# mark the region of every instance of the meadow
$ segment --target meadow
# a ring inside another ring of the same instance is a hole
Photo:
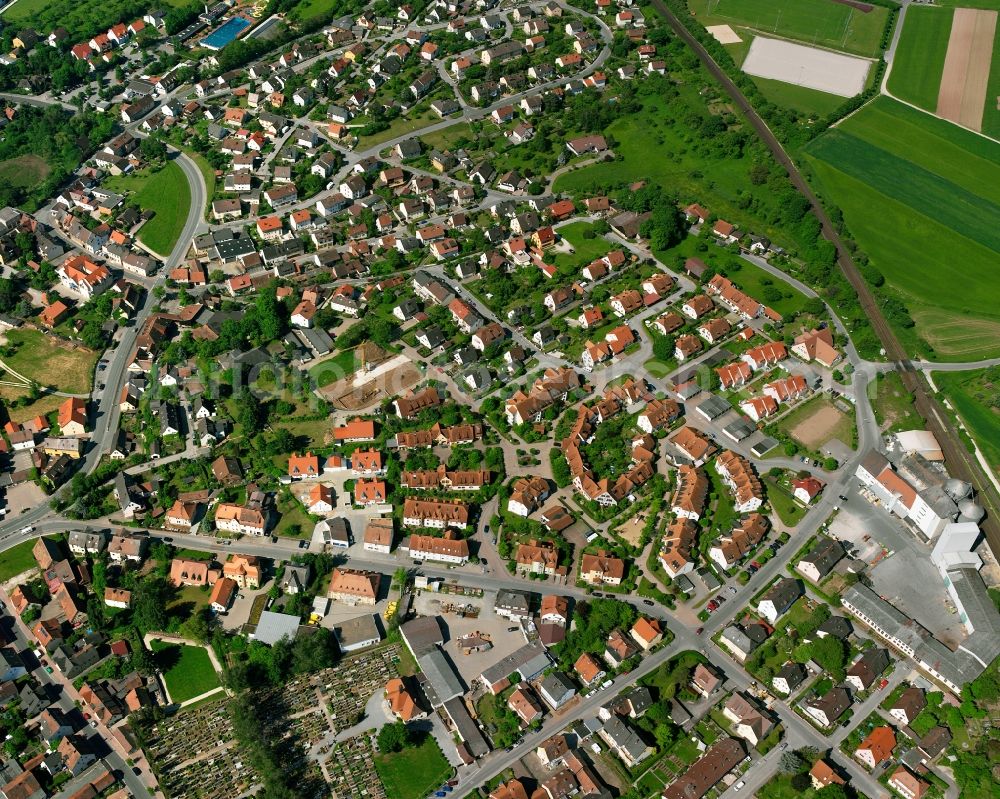
[[[865,14],[847,5],[826,0],[689,0],[688,7],[704,25],[725,24],[746,26],[758,31],[775,34],[806,43],[819,45],[865,56],[875,56],[880,51],[881,39],[888,16],[888,9],[877,6]]]
[[[966,372],[934,372],[932,377],[941,394],[947,398],[977,444],[995,474],[1000,474],[1000,409],[996,405],[1000,390],[1000,370],[993,369]]]
[[[36,330],[26,328],[6,331],[5,336],[8,342],[16,347],[15,353],[2,358],[10,369],[39,384],[71,393],[84,394],[90,391],[98,353],[83,347],[72,349],[66,346],[60,346],[55,338]]]
[[[936,109],[940,83],[953,17],[952,9],[911,6],[907,11],[892,65],[887,88],[892,95],[932,112]]]
[[[389,754],[376,754],[374,760],[375,768],[388,796],[398,799],[419,799],[432,793],[453,774],[453,770],[444,757],[433,735],[423,733],[419,744],[413,747],[404,748],[401,752]]]
[[[179,165],[169,161],[163,168],[155,171],[144,170],[135,174],[113,178],[106,181],[107,187],[114,191],[131,193],[130,199],[137,203],[143,210],[152,210],[156,214],[139,229],[138,240],[159,255],[169,256],[183,229],[191,201],[187,180]]]
[[[766,78],[751,76],[762,95],[770,102],[776,105],[819,117],[825,117],[830,115],[844,104],[845,98],[806,87]]]
[[[805,153],[824,198],[842,209],[850,234],[907,304],[919,335],[934,348],[939,359],[974,360],[1000,354],[1000,278],[995,267],[1000,240],[995,221],[1000,213],[1000,146],[886,98],[879,99],[806,147]]]
[[[45,180],[51,172],[51,167],[44,159],[37,155],[31,154],[27,154],[0,162],[0,182],[21,187],[30,187]]]
[[[645,180],[666,188],[681,198],[695,199],[716,214],[746,229],[768,236],[780,246],[793,247],[796,243],[789,235],[788,226],[768,225],[761,220],[778,217],[782,209],[773,193],[753,187],[748,180],[749,158],[728,157],[709,151],[711,147],[697,129],[688,125],[688,109],[702,115],[706,101],[698,94],[700,85],[694,82],[679,86],[680,96],[669,103],[660,95],[642,96],[643,109],[638,113],[616,119],[604,132],[615,140],[614,151],[618,157],[613,161],[596,163],[559,175],[554,184],[554,191],[585,196],[592,192],[606,192],[636,181]],[[755,213],[747,211],[746,193],[753,193]]]

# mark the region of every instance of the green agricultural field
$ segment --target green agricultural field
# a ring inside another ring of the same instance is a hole
[[[996,203],[1000,203],[1000,146],[959,127],[930,117],[924,113],[889,99],[879,99],[867,106],[862,113],[854,114],[837,128],[887,151],[901,153],[910,161]]]
[[[933,347],[938,358],[954,360],[974,360],[1000,354],[1000,276],[995,267],[1000,249],[1000,232],[995,221],[1000,213],[1000,146],[887,98],[880,98],[805,148],[823,198],[841,208],[852,236],[907,303],[918,334]],[[974,303],[966,287],[977,285]]]
[[[38,155],[28,154],[0,162],[0,182],[19,187],[31,187],[45,180],[51,172],[51,168],[47,162]]]
[[[453,770],[444,757],[433,735],[426,734],[421,742],[417,747],[403,749],[400,753],[376,754],[374,761],[375,768],[388,796],[394,799],[419,799],[430,794],[453,775]]]
[[[888,16],[888,9],[876,5],[870,12],[864,13],[847,5],[826,0],[689,0],[688,7],[704,25],[728,24],[747,27],[759,32],[774,34],[810,44],[820,45],[865,56],[876,56],[880,50],[881,40]]]
[[[36,542],[35,539],[30,539],[0,553],[0,582],[5,582],[37,566],[32,550]]]
[[[776,105],[819,117],[825,117],[831,114],[844,104],[846,98],[777,80],[751,76],[761,93],[767,100]]]
[[[152,210],[156,215],[142,226],[138,234],[139,241],[158,254],[169,255],[183,230],[191,200],[187,179],[179,166],[169,161],[165,167],[155,172],[145,170],[132,175],[115,177],[106,181],[106,185],[113,191],[131,192],[130,198],[145,210]]]
[[[997,404],[1000,397],[1000,369],[993,369],[965,372],[934,372],[932,377],[941,394],[947,398],[995,473],[1000,473],[1000,408]]]
[[[181,703],[219,687],[221,683],[207,652],[203,647],[169,643],[154,638],[150,644],[157,666],[163,673],[167,689],[173,702]]]
[[[991,102],[991,99],[1000,98],[1000,35],[995,35],[989,79],[984,106],[981,130],[984,134],[1000,139],[1000,108],[996,102]],[[996,3],[1000,7],[1000,0]]]
[[[931,111],[936,109],[940,83],[953,17],[952,9],[916,6],[910,6],[907,11],[892,65],[888,83],[888,90],[892,95]]]
[[[892,196],[919,214],[934,217],[944,226],[965,232],[967,238],[1000,253],[1000,227],[995,223],[1000,217],[1000,205],[958,183],[921,167],[902,155],[885,150],[840,130],[832,130],[809,148],[811,155],[838,166],[839,170],[849,176],[863,181]],[[947,161],[941,160],[942,171],[946,171]]]

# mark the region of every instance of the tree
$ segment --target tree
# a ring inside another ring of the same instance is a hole
[[[783,772],[789,774],[794,774],[804,769],[807,765],[799,753],[795,751],[785,751],[779,760],[779,769]]]
[[[170,585],[163,577],[157,575],[147,577],[139,582],[133,594],[133,620],[137,629],[143,634],[147,632],[166,629],[169,618],[167,610],[167,605],[172,596],[173,591]]]
[[[183,636],[200,643],[205,643],[209,641],[211,634],[211,624],[212,618],[210,609],[206,606],[196,610],[181,626],[180,631]]]
[[[167,156],[167,149],[165,144],[158,139],[150,137],[147,137],[140,142],[140,151],[143,157],[147,162],[156,163],[164,161]]]
[[[798,791],[807,791],[811,786],[811,778],[808,772],[801,772],[794,774],[791,778],[791,787]]]
[[[410,731],[404,722],[398,721],[383,726],[379,731],[377,735],[377,742],[379,750],[384,753],[389,753],[398,752],[412,744]]]

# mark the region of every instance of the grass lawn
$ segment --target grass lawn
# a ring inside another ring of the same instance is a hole
[[[936,109],[941,78],[953,17],[952,9],[932,7],[913,6],[907,10],[893,62],[887,88],[892,95],[931,111]]]
[[[845,98],[832,94],[776,80],[753,76],[752,80],[766,99],[776,105],[821,117],[828,116],[844,104]]]
[[[0,182],[19,187],[30,187],[45,180],[51,171],[49,164],[40,156],[32,154],[26,154],[0,162]]]
[[[924,422],[914,407],[912,395],[907,392],[898,373],[892,372],[878,376],[873,408],[881,429],[893,432],[923,428]]]
[[[2,552],[0,556],[0,582],[4,582],[32,568],[37,566],[32,551],[36,540],[30,539]]]
[[[771,477],[766,477],[767,493],[768,500],[784,525],[791,527],[797,525],[805,515],[805,511],[783,487],[779,486]]]
[[[573,222],[558,228],[557,232],[576,250],[573,254],[565,253],[551,254],[550,258],[558,268],[571,265],[583,267],[595,260],[602,257],[615,247],[600,235],[589,239],[584,237],[584,233],[593,228],[592,224],[585,222]]]
[[[689,0],[688,6],[703,24],[742,24],[762,32],[773,33],[810,44],[815,44],[867,56],[875,56],[880,50],[881,38],[888,15],[888,9],[876,6],[868,13],[862,13],[847,5],[820,0],[697,0]]]
[[[647,360],[644,364],[644,369],[648,372],[650,376],[656,379],[661,379],[665,377],[677,367],[676,363],[672,361],[664,361],[654,358]]]
[[[131,198],[145,210],[152,210],[156,215],[141,227],[138,236],[140,242],[155,252],[164,256],[169,255],[183,230],[191,200],[187,180],[179,165],[169,161],[164,167],[154,172],[143,170],[135,174],[110,178],[105,183],[113,191],[132,193]]]
[[[201,173],[206,185],[206,207],[203,212],[210,206],[214,196],[216,184],[215,170],[207,160],[199,153],[193,150],[186,148],[180,148],[195,164]]]
[[[995,404],[1000,396],[1000,370],[993,369],[968,372],[935,372],[932,376],[935,384],[959,416],[996,475],[1000,472],[1000,409]]]
[[[219,687],[221,683],[205,649],[201,647],[170,643],[155,639],[150,642],[157,666],[162,671],[167,688],[174,703],[179,703],[195,697]]]
[[[354,374],[358,367],[354,349],[342,351],[331,357],[309,368],[309,376],[316,382],[317,386],[321,388]]]
[[[85,394],[90,391],[98,353],[82,347],[71,349],[66,346],[59,346],[57,340],[39,331],[21,328],[9,330],[5,334],[9,343],[17,346],[16,353],[2,359],[12,370],[37,383],[71,393]]]
[[[805,150],[822,197],[842,209],[850,233],[907,304],[918,334],[935,350],[927,354],[906,328],[899,328],[911,351],[951,360],[974,360],[1000,355],[1000,274],[995,268],[1000,247],[1000,230],[994,222],[1000,212],[1000,145],[886,98],[878,98],[840,126],[812,142]],[[976,285],[974,302],[963,287]]]
[[[401,116],[392,121],[388,128],[374,135],[359,137],[359,147],[365,148],[377,145],[408,133],[412,133],[436,123],[441,120],[436,113],[430,110],[429,106],[423,110],[415,110],[406,116]]]
[[[428,150],[433,149],[444,150],[453,148],[456,142],[464,138],[469,139],[475,138],[469,123],[459,123],[443,129],[427,133],[421,134],[420,138],[426,146]]]
[[[273,535],[300,538],[310,538],[315,524],[303,507],[289,492],[282,491],[279,495],[277,501],[277,508],[281,516],[280,520],[273,531]],[[298,525],[298,532],[293,528]]]
[[[375,755],[374,763],[376,770],[388,796],[394,799],[419,799],[430,794],[453,775],[453,770],[443,755],[434,737],[427,734],[419,746],[396,753]]]

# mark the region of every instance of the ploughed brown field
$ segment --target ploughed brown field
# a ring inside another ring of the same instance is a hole
[[[976,131],[981,130],[983,111],[986,95],[997,20],[997,11],[959,8],[955,10],[940,86],[937,107],[937,115]]]

